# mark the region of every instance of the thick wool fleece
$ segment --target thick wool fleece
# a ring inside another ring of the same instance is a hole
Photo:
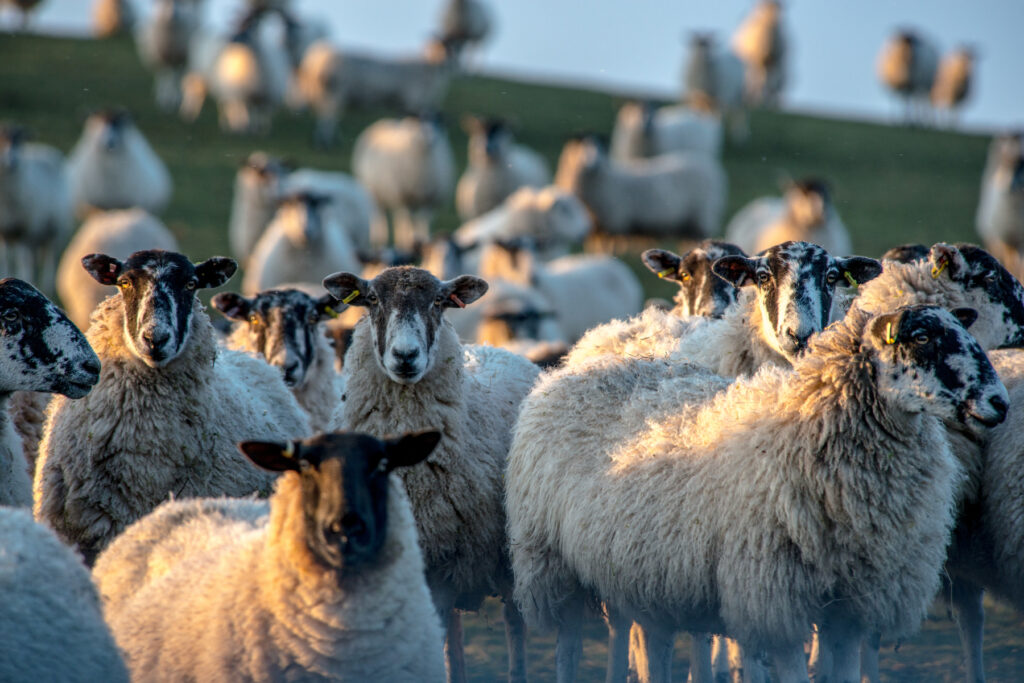
[[[409,502],[399,482],[392,477],[388,498],[388,532],[379,565],[343,578],[316,562],[307,546],[300,476],[290,471],[279,478],[271,503],[222,499],[168,502],[125,531],[100,557],[94,574],[110,625],[135,680],[256,681],[305,680],[358,681],[444,681],[443,633],[427,589]]]
[[[32,504],[32,484],[26,468],[25,454],[22,441],[16,430],[8,412],[11,395],[0,395],[0,506],[21,507],[30,508]]]
[[[381,369],[374,354],[369,320],[365,316],[356,327],[345,359],[346,393],[343,412],[343,428],[379,437],[428,429],[441,430],[442,439],[423,466],[399,470],[411,500],[430,587],[462,596],[456,606],[474,610],[484,596],[498,592],[504,582],[509,581],[504,510],[502,504],[504,466],[518,409],[540,370],[532,363],[507,351],[490,347],[462,347],[449,321],[443,320],[438,332],[433,366],[419,382],[405,386],[392,381]]]
[[[99,382],[85,398],[73,401],[57,395],[51,403],[34,483],[35,517],[51,526],[64,541],[79,548],[89,562],[116,534],[170,497],[242,496],[269,489],[270,475],[254,466],[236,450],[239,440],[281,440],[304,437],[310,431],[307,418],[284,384],[279,371],[258,359],[240,352],[218,349],[209,319],[198,300],[194,305],[191,336],[180,356],[163,368],[149,368],[125,346],[123,335],[123,307],[117,295],[98,306],[86,337],[103,363]]]
[[[77,555],[58,540],[50,530],[33,521],[28,511],[0,508],[0,606],[0,681],[47,681],[128,683],[128,673],[101,613],[100,602],[87,570]]]
[[[673,630],[694,628],[728,633],[753,648],[796,647],[824,617],[826,605],[862,626],[900,635],[916,631],[936,590],[952,522],[959,472],[939,421],[927,414],[906,412],[877,391],[872,363],[859,346],[866,315],[861,314],[829,328],[792,370],[767,368],[706,400],[708,388],[689,377],[657,383],[657,377],[673,366],[661,361],[595,362],[546,374],[524,402],[508,462],[507,505],[517,600],[530,624],[545,626],[557,623],[559,603],[582,586],[626,613],[659,620]],[[680,393],[678,380],[693,385]]]
[[[21,442],[28,473],[30,479],[35,470],[35,464],[44,427],[46,410],[52,395],[44,392],[17,391],[12,393],[6,411]]]

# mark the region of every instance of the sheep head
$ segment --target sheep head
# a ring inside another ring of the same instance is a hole
[[[681,288],[675,298],[680,314],[719,318],[737,300],[738,290],[728,281],[715,275],[712,270],[713,262],[725,256],[747,257],[742,249],[729,243],[715,240],[705,240],[696,248],[680,256],[668,250],[650,249],[641,254],[644,264],[660,278],[674,282]]]

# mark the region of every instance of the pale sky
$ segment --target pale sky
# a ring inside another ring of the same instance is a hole
[[[792,46],[790,66],[791,84],[785,93],[785,106],[839,115],[891,119],[900,111],[876,81],[874,61],[883,42],[895,26],[913,26],[936,43],[943,52],[963,42],[976,46],[980,54],[972,96],[963,112],[963,124],[973,128],[1024,128],[1024,0],[785,0],[785,23]],[[591,85],[611,90],[674,96],[678,91],[685,35],[694,30],[715,30],[726,40],[752,5],[754,0],[489,0],[498,27],[479,60],[481,70],[523,75],[529,78]],[[298,14],[323,18],[336,44],[394,54],[416,53],[437,24],[443,0],[292,0]],[[87,31],[92,0],[44,0],[36,23],[40,30]],[[206,18],[214,26],[226,26],[241,6],[241,0],[207,0]],[[148,9],[149,0],[133,0],[138,9]]]

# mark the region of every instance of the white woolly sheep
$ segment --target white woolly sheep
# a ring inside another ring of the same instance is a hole
[[[454,161],[447,135],[440,121],[435,117],[409,116],[402,119],[381,119],[365,129],[356,140],[352,161],[353,172],[374,198],[379,209],[371,231],[371,241],[376,247],[388,244],[388,223],[383,212],[390,212],[395,247],[413,252],[416,243],[423,244],[429,240],[430,222],[434,209],[450,199],[454,182]]]
[[[138,207],[158,215],[168,203],[172,190],[171,178],[166,167],[150,146],[125,110],[105,110],[91,115],[86,121],[82,135],[69,156],[67,165],[73,205],[80,214],[93,209],[103,210]]]
[[[704,240],[693,249],[680,256],[670,251],[655,249],[646,250],[641,256],[644,265],[660,278],[676,283],[680,287],[674,298],[675,305],[669,312],[680,319],[692,316],[719,318],[737,301],[739,290],[729,281],[716,275],[712,269],[712,263],[725,256],[747,256],[742,249],[733,244],[716,240]]]
[[[24,142],[25,130],[16,126],[0,126],[0,248],[4,255],[3,266],[6,273],[34,283],[42,290],[52,294],[58,254],[71,233],[73,220],[70,188],[62,153],[48,145]]]
[[[969,96],[975,55],[974,51],[971,47],[961,46],[949,53],[940,61],[930,95],[931,104],[937,110],[947,110],[950,124],[955,124],[959,108],[963,105],[965,99]]]
[[[58,540],[51,530],[33,521],[29,511],[0,508],[0,592],[0,640],[3,644],[3,655],[0,659],[0,679],[7,681],[66,681],[70,683],[93,683],[97,681],[129,683],[128,672],[102,615],[99,597],[88,572],[77,555]]]
[[[170,679],[200,680],[440,681],[444,676],[441,627],[426,585],[411,507],[399,479],[389,473],[404,470],[426,459],[441,435],[435,431],[382,441],[362,434],[327,434],[295,443],[242,442],[239,447],[255,464],[282,474],[270,501],[215,499],[168,502],[126,530],[100,557],[94,574],[111,628],[135,680]]]
[[[560,628],[556,659],[560,680],[571,680],[579,647],[581,607],[588,593],[606,602],[616,612],[641,623],[655,646],[668,647],[676,629],[696,628],[733,635],[746,647],[770,652],[781,680],[808,680],[803,645],[813,623],[822,624],[836,644],[838,680],[856,680],[860,633],[873,627],[902,635],[917,630],[935,593],[954,513],[959,471],[938,418],[994,424],[1005,418],[1006,392],[981,348],[964,328],[976,314],[963,308],[956,317],[937,307],[915,306],[876,316],[856,311],[818,336],[792,370],[770,369],[726,387],[723,379],[685,367],[676,378],[671,363],[605,357],[544,375],[522,406],[506,475],[506,502],[517,601],[531,626]],[[657,680],[668,680],[667,660],[655,659]],[[732,504],[737,493],[749,504]]]
[[[475,302],[488,288],[484,280],[467,275],[441,282],[422,269],[407,267],[388,268],[370,282],[349,273],[335,273],[324,280],[324,285],[337,299],[368,310],[355,328],[345,360],[346,391],[341,428],[378,435],[429,428],[442,430],[442,440],[423,468],[411,468],[401,473],[413,506],[419,541],[424,553],[427,581],[439,614],[447,625],[449,676],[454,682],[464,678],[460,617],[454,609],[478,609],[485,595],[500,594],[505,600],[505,618],[510,646],[510,680],[525,680],[525,638],[520,617],[510,599],[511,579],[502,503],[504,465],[518,408],[540,370],[532,363],[510,352],[485,346],[463,348],[443,311]]]
[[[481,0],[448,0],[442,12],[441,21],[440,40],[451,47],[453,54],[458,57],[468,47],[476,47],[486,40],[492,28],[493,18],[486,4]]]
[[[520,187],[543,188],[551,183],[551,173],[546,161],[536,152],[516,142],[508,125],[500,119],[482,119],[470,116],[465,118],[464,125],[469,136],[466,170],[457,183],[455,200],[457,212],[461,221],[468,221],[496,208],[509,196]]]
[[[716,45],[712,34],[694,33],[690,40],[689,52],[683,74],[683,103],[695,110],[719,114],[726,125],[731,139],[742,141],[749,137],[749,127],[744,100],[744,63],[730,48]]]
[[[210,322],[195,293],[199,289],[222,285],[237,268],[232,260],[217,256],[195,266],[179,253],[156,250],[136,252],[124,262],[101,253],[84,257],[83,264],[101,284],[116,284],[121,293],[104,301],[94,313],[87,337],[103,363],[98,385],[85,400],[70,402],[55,396],[49,410],[34,483],[35,517],[49,524],[65,542],[78,548],[90,565],[99,551],[130,523],[149,512],[168,497],[241,496],[269,488],[269,478],[241,457],[233,446],[240,438],[288,439],[308,435],[309,421],[284,383],[280,372],[254,356],[217,347]]]
[[[668,106],[656,107],[651,102],[627,102],[619,110],[610,140],[610,157],[621,162],[676,152],[698,152],[720,158],[722,143],[722,127],[720,117],[712,113],[696,111],[684,106]]]
[[[848,231],[843,223],[833,202],[828,184],[816,178],[807,178],[788,184],[782,199],[764,197],[754,200],[738,212],[725,228],[725,239],[735,244],[748,253],[757,253],[774,245],[787,241],[805,241],[820,245],[832,254],[843,255],[851,254],[853,250],[852,242]]]
[[[976,215],[976,229],[988,251],[997,258],[1018,278],[1024,277],[1024,259],[1020,256],[1024,242],[1024,135],[1017,134],[997,137],[990,146],[986,168],[982,180],[979,203]]]
[[[879,55],[877,65],[878,75],[884,86],[904,100],[904,122],[910,124],[923,124],[929,119],[929,97],[935,80],[939,59],[938,49],[917,31],[904,29],[896,32],[883,47]]]
[[[92,15],[93,35],[99,38],[109,38],[119,34],[129,34],[135,29],[136,16],[129,0],[95,0],[92,9]]]
[[[776,105],[786,80],[787,41],[781,25],[781,3],[777,0],[760,0],[733,35],[731,43],[734,52],[745,62],[745,95],[748,102],[755,105],[767,104]]]
[[[649,159],[637,160],[627,164],[610,160],[602,146],[593,136],[567,141],[560,155],[555,181],[557,186],[576,195],[587,207],[594,221],[595,230],[611,236],[639,236],[682,239],[706,238],[718,231],[727,193],[727,179],[720,162],[704,154],[669,154]]]
[[[175,111],[182,101],[182,80],[188,66],[191,44],[199,29],[201,21],[201,0],[155,0],[148,21],[141,26],[135,36],[137,50],[142,62],[155,72],[155,100],[158,106],[165,111]]]
[[[94,213],[86,220],[74,235],[61,257],[57,272],[57,292],[69,317],[82,330],[88,329],[91,314],[100,303],[114,292],[113,287],[100,284],[82,267],[82,257],[94,253],[104,253],[119,259],[125,259],[135,252],[149,249],[178,250],[177,240],[161,221],[141,209],[130,209]]]
[[[18,10],[21,16],[21,30],[27,32],[30,24],[31,12],[42,0],[0,0],[0,9],[5,2]]]

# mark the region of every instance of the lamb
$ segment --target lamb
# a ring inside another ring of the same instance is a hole
[[[585,596],[601,598],[615,611],[642,624],[655,642],[667,647],[675,630],[695,628],[734,635],[746,648],[770,652],[781,680],[807,680],[803,643],[813,623],[821,623],[837,643],[836,680],[856,680],[860,632],[877,627],[899,634],[917,629],[935,592],[955,509],[954,492],[960,475],[938,419],[994,424],[1005,418],[1007,394],[979,345],[966,331],[975,313],[915,305],[876,316],[859,310],[824,331],[791,370],[769,369],[733,384],[687,367],[677,377],[670,362],[605,357],[545,374],[524,402],[514,436],[506,476],[506,505],[517,601],[530,626],[559,629],[558,680],[571,680],[579,647],[579,621]],[[750,504],[737,507],[731,502],[739,491]],[[667,666],[654,673],[668,681]]]
[[[138,207],[157,215],[166,207],[171,195],[172,185],[168,170],[135,125],[127,111],[120,109],[110,109],[93,113],[87,120],[82,134],[68,158],[67,168],[70,182],[72,201],[76,211],[83,214],[92,209],[106,210]]]
[[[731,42],[733,50],[745,63],[745,96],[747,101],[755,105],[768,104],[777,105],[780,93],[786,82],[787,41],[781,26],[781,3],[777,0],[760,0],[734,34]]]
[[[601,144],[593,136],[568,141],[561,152],[555,182],[559,188],[573,193],[585,204],[593,219],[595,230],[611,236],[637,235],[662,239],[667,238],[683,239],[706,238],[717,232],[726,201],[727,179],[721,164],[708,156],[695,154],[670,154],[625,164],[610,160]]]
[[[510,646],[510,680],[525,680],[525,643],[521,619],[510,599],[511,582],[502,502],[504,462],[520,403],[540,370],[524,358],[503,350],[484,346],[463,348],[443,311],[472,303],[487,291],[486,281],[467,275],[443,282],[418,267],[393,267],[369,281],[349,273],[336,273],[323,280],[329,292],[344,302],[368,309],[355,328],[345,360],[346,394],[341,428],[379,435],[424,428],[441,429],[443,437],[424,469],[410,469],[401,473],[413,507],[419,541],[424,553],[427,580],[437,609],[447,627],[449,677],[460,681],[465,675],[462,653],[460,619],[455,609],[478,609],[484,596],[499,593],[505,600],[505,617]]]
[[[111,628],[135,680],[213,680],[443,681],[442,630],[427,591],[410,502],[394,472],[420,469],[441,435],[434,431],[381,440],[360,433],[324,434],[296,443],[245,441],[238,446],[252,462],[275,473],[282,472],[270,501],[215,499],[167,502],[125,531],[100,557],[94,574]]]
[[[444,7],[441,17],[441,27],[440,40],[450,46],[454,55],[459,56],[465,48],[477,46],[485,40],[491,32],[493,19],[485,3],[481,0],[449,0]]]
[[[101,681],[129,683],[128,672],[102,615],[99,597],[87,570],[76,555],[59,541],[49,529],[33,521],[30,512],[4,507],[0,511],[0,544],[4,549],[0,561],[0,592],[5,597],[0,603],[0,636],[4,645],[4,655],[0,660],[0,679],[7,681],[64,681],[78,683]]]
[[[338,224],[334,212],[328,207],[331,199],[328,195],[300,192],[282,199],[274,218],[254,247],[248,263],[242,286],[243,292],[250,296],[256,293],[284,283],[309,280],[333,272],[339,267],[358,270],[360,265],[355,248],[344,229]]]
[[[670,311],[672,315],[682,318],[693,316],[713,318],[721,318],[727,309],[737,302],[739,290],[729,281],[714,274],[711,264],[725,256],[746,256],[742,249],[731,243],[711,239],[700,242],[695,248],[681,256],[667,250],[651,249],[644,252],[641,256],[644,265],[660,278],[676,283],[680,287],[674,298],[675,305]]]
[[[611,137],[610,154],[612,159],[622,162],[676,152],[697,152],[720,158],[722,143],[722,129],[721,120],[716,114],[696,111],[682,105],[655,107],[651,102],[628,102],[620,107]]]
[[[969,95],[975,55],[973,48],[961,46],[943,57],[939,64],[936,74],[935,81],[930,92],[931,105],[938,110],[943,109],[948,110],[951,123],[955,123],[958,110]]]
[[[221,292],[212,298],[211,305],[236,324],[226,343],[229,348],[259,354],[282,372],[285,383],[291,390],[299,404],[308,413],[312,430],[318,433],[332,429],[335,412],[343,394],[340,379],[334,369],[334,354],[321,323],[337,316],[342,304],[329,294],[316,298],[294,287],[262,291],[250,300],[232,292]]]
[[[510,195],[520,187],[543,188],[551,183],[551,173],[545,160],[535,151],[516,143],[508,125],[501,119],[482,119],[468,115],[464,120],[464,126],[469,136],[467,169],[460,178],[456,187],[456,209],[461,221],[468,221],[496,208]]]
[[[136,35],[136,47],[142,62],[155,72],[155,99],[158,106],[168,112],[176,110],[182,102],[181,83],[187,69],[191,44],[199,29],[201,21],[201,0],[156,0],[148,21],[142,25]]]
[[[742,60],[730,49],[716,45],[712,33],[694,33],[691,38],[688,57],[683,74],[683,103],[694,110],[718,114],[726,122],[731,139],[742,142],[749,137],[749,127],[744,101],[744,66]]]
[[[426,116],[409,116],[402,119],[381,119],[364,130],[356,140],[352,161],[353,172],[374,198],[380,210],[372,228],[371,241],[375,246],[385,246],[388,241],[388,224],[382,212],[390,211],[395,247],[412,252],[417,244],[425,244],[429,239],[430,220],[434,210],[449,199],[454,185],[454,158],[444,129],[438,118]]]
[[[72,204],[68,178],[65,171],[63,154],[48,145],[25,142],[26,130],[16,125],[0,126],[0,249],[4,254],[3,266],[6,273],[34,283],[44,291],[53,293],[57,256],[72,231]]]
[[[91,314],[102,301],[115,291],[111,287],[100,284],[82,268],[82,257],[94,253],[105,253],[119,259],[125,259],[134,252],[149,249],[178,250],[178,244],[174,236],[162,222],[142,209],[130,209],[99,212],[91,215],[76,232],[61,257],[57,270],[56,290],[70,319],[81,329],[88,329]]]
[[[1024,135],[1018,134],[997,137],[990,146],[986,168],[982,180],[979,203],[976,215],[976,229],[986,248],[995,256],[1018,278],[1024,277],[1024,262],[1020,254],[1024,241]]]
[[[904,100],[904,122],[910,124],[923,124],[928,118],[928,100],[935,81],[939,59],[937,48],[917,31],[902,28],[883,47],[877,62],[878,75],[884,86]]]
[[[80,550],[88,564],[120,531],[167,499],[218,495],[241,496],[269,488],[269,477],[251,466],[233,447],[240,437],[274,439],[304,437],[309,431],[309,422],[276,369],[249,354],[217,348],[210,322],[195,294],[197,290],[222,285],[237,267],[231,259],[215,257],[193,266],[182,254],[157,250],[138,251],[123,262],[108,255],[93,254],[83,258],[83,266],[103,285],[117,284],[120,293],[105,300],[95,311],[87,336],[103,363],[98,386],[87,398],[73,403],[55,396],[49,409],[34,482],[35,517],[51,526],[62,540]]]
[[[806,241],[818,244],[831,253],[844,255],[852,253],[853,249],[849,232],[843,223],[831,198],[831,192],[827,183],[817,178],[807,178],[788,184],[782,199],[764,197],[755,200],[740,210],[727,226],[725,232],[726,239],[749,253],[757,253],[773,245],[792,240]]]

